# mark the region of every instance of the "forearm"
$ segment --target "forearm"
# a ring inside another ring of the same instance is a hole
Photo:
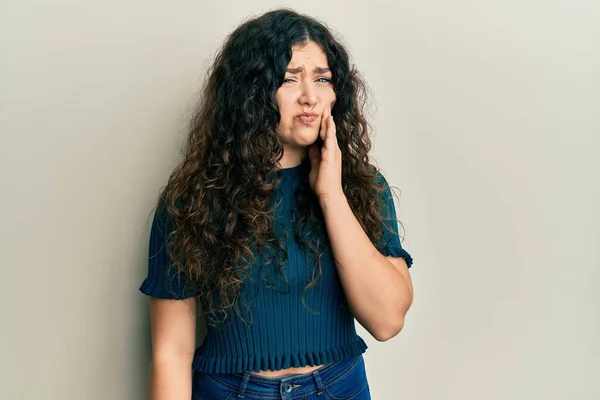
[[[150,400],[189,400],[192,396],[192,378],[191,359],[182,358],[176,359],[158,359],[152,361],[148,387]]]
[[[341,195],[321,200],[321,206],[323,210],[329,239],[332,247],[333,255],[337,263],[337,268],[347,299],[356,319],[378,340],[386,340],[398,333],[402,328],[405,316],[412,302],[412,295],[409,284],[397,268],[382,254],[375,247],[356,218],[349,205],[345,196]]]

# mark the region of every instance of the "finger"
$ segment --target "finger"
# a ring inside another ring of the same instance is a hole
[[[337,145],[336,128],[333,116],[330,116],[327,123],[328,127],[327,139],[331,142],[332,145]]]
[[[327,136],[327,128],[328,128],[326,112],[324,112],[321,118],[320,130],[319,134],[322,140],[325,141]]]
[[[308,153],[311,165],[311,169],[318,167],[318,166],[320,162],[320,152],[316,145],[312,144],[309,148]]]

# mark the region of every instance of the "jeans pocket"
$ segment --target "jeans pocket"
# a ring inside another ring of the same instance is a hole
[[[206,398],[198,396],[197,394],[193,394],[193,400],[209,400],[213,399],[217,400],[233,400],[235,397],[235,393],[231,393],[226,397],[222,398],[218,398],[206,397]]]
[[[217,380],[212,378],[207,374],[196,372],[194,374],[192,390],[192,398],[195,400],[229,400],[234,398],[236,393],[232,390],[222,384]]]
[[[193,400],[208,400],[212,399],[219,400],[233,400],[234,398],[235,393],[230,393],[227,397],[223,398],[217,398],[207,397],[205,398],[200,396],[196,394],[193,394]]]
[[[323,389],[327,399],[336,400],[365,399],[369,399],[369,390],[364,363],[362,356],[351,369],[343,372],[343,375],[337,380],[334,379],[331,384],[327,385]]]
[[[371,400],[369,386],[365,381],[361,386],[357,385],[353,385],[352,387],[345,387],[341,388],[336,386],[333,392],[330,387],[324,389],[325,398],[329,400]]]

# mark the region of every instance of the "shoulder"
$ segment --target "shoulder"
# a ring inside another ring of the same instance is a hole
[[[369,176],[373,176],[373,181],[377,187],[385,187],[389,186],[388,182],[385,175],[381,169],[372,164],[370,164],[367,169]]]
[[[174,226],[175,219],[170,210],[165,197],[163,193],[159,198],[154,211],[154,223],[158,228],[166,230],[172,230]],[[181,203],[178,199],[175,203],[175,210],[179,212],[181,211]]]
[[[377,170],[375,174],[374,181],[376,184],[376,185],[384,187],[389,187],[389,184],[386,178],[381,170]]]
[[[383,172],[379,169],[373,168],[374,177],[373,175],[374,188],[375,190],[374,194],[386,200],[392,195],[391,187],[388,180]]]

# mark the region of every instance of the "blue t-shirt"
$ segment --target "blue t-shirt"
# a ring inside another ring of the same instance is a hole
[[[287,253],[287,259],[283,267],[284,279],[271,268],[262,267],[263,254],[257,255],[249,277],[241,287],[239,300],[246,305],[244,318],[229,318],[219,327],[208,326],[205,340],[196,351],[192,366],[194,370],[209,373],[239,373],[248,371],[277,370],[294,367],[322,365],[361,354],[367,349],[366,343],[356,333],[354,319],[346,301],[336,268],[326,232],[323,226],[312,233],[322,243],[326,244],[321,258],[322,274],[316,285],[304,292],[306,285],[312,280],[314,257],[304,252],[294,238],[293,232],[295,203],[295,191],[305,182],[300,164],[296,167],[281,169],[282,178],[278,187],[276,201],[281,200],[275,210],[275,231],[283,240]],[[167,270],[170,261],[165,248],[165,213],[156,211],[151,229],[148,270],[148,275],[140,287],[140,291],[153,297],[169,299],[181,299],[193,296],[187,289],[185,277]],[[404,258],[408,266],[412,266],[412,257],[401,247],[392,193],[384,176],[378,173],[376,179],[385,189],[382,193],[382,221],[396,233],[394,234],[384,227],[381,251],[384,255]],[[279,282],[284,282],[285,291],[264,282]]]

